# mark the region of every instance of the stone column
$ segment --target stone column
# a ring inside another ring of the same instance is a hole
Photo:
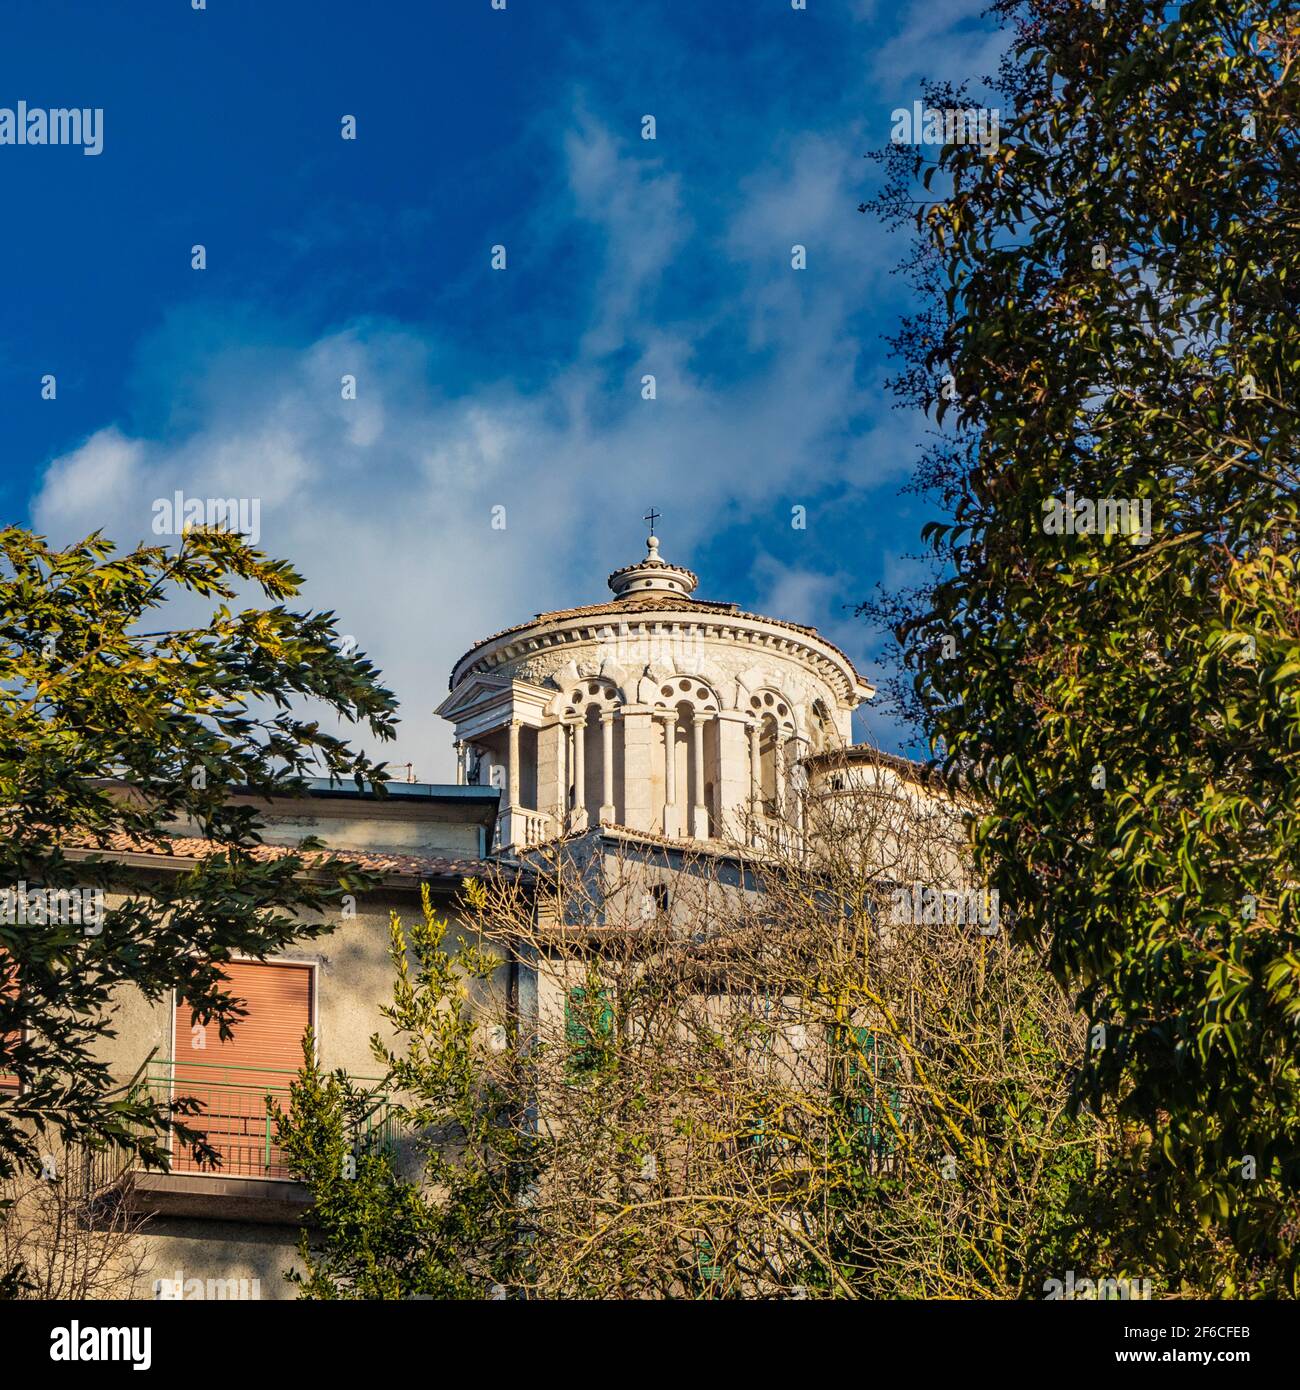
[[[652,766],[653,714],[648,706],[623,705],[619,719],[623,748],[624,786],[622,815],[624,824],[633,829],[652,831],[660,828],[655,822],[652,789],[654,779]]]
[[[507,771],[508,785],[507,790],[509,807],[517,807],[523,805],[519,793],[521,781],[520,746],[520,721],[513,719],[509,722],[508,737],[508,760]]]
[[[614,726],[615,716],[613,712],[607,711],[601,713],[602,737],[602,802],[599,813],[601,824],[612,824],[616,819],[616,809],[614,805]]]
[[[578,717],[580,722],[572,726],[574,742],[573,777],[575,802],[574,807],[574,824],[577,829],[586,828],[585,779],[585,744],[586,722],[585,713]]]
[[[741,838],[744,830],[747,804],[751,793],[752,777],[749,767],[749,752],[747,734],[748,718],[743,712],[724,710],[717,713],[716,722],[718,756],[715,809],[720,821],[715,832],[725,837]]]
[[[753,718],[749,725],[750,769],[750,792],[752,803],[752,814],[756,816],[761,814],[762,794],[761,739],[761,718]]]
[[[704,728],[707,716],[698,712],[693,715],[692,724],[693,735],[690,760],[691,772],[691,834],[698,839],[709,838],[708,809],[704,801],[705,774],[704,757]]]
[[[454,744],[456,755],[456,785],[465,785],[466,777],[466,751],[464,741],[457,739]]]
[[[676,807],[676,728],[677,718],[675,712],[669,711],[664,716],[665,760],[665,803],[663,815],[663,834],[675,837],[680,833]]]

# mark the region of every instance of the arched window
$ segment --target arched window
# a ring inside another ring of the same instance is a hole
[[[777,690],[760,690],[751,695],[749,702],[751,714],[759,724],[759,764],[757,781],[762,812],[775,816],[779,811],[784,789],[778,785],[783,772],[788,776],[788,760],[782,758],[779,752],[795,734],[794,723],[790,703]]]
[[[593,824],[598,817],[603,798],[604,776],[604,735],[601,716],[613,713],[623,702],[618,689],[612,681],[601,676],[581,679],[569,693],[561,715],[567,723],[574,725],[573,738],[581,741],[582,786],[577,785],[578,748],[574,748],[568,771],[568,788],[569,810],[584,808]],[[617,747],[610,748],[617,764]]]
[[[717,834],[717,818],[712,789],[718,781],[719,746],[716,716],[722,704],[710,685],[698,677],[679,674],[664,679],[654,697],[655,710],[672,712],[672,721],[664,720],[663,756],[667,765],[655,770],[661,809],[671,805],[678,809],[675,816],[665,819],[665,832],[671,834],[710,836]],[[697,815],[699,806],[704,807],[704,821]],[[667,797],[670,782],[672,787],[671,803]],[[698,752],[701,766],[695,766]]]
[[[811,744],[814,752],[819,752],[838,745],[838,732],[824,702],[820,698],[813,701],[810,712],[811,716]]]

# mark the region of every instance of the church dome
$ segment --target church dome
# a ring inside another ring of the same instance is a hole
[[[623,618],[634,613],[663,613],[665,623],[671,623],[670,614],[719,620],[732,617],[746,623],[760,624],[813,638],[817,649],[833,654],[841,668],[846,692],[858,694],[853,706],[874,695],[874,689],[860,677],[848,656],[813,628],[767,616],[745,612],[735,603],[694,598],[699,578],[692,570],[666,562],[658,555],[659,537],[648,536],[645,559],[613,571],[606,581],[617,598],[574,608],[539,612],[529,619],[481,639],[457,661],[449,678],[449,689],[454,689],[472,669],[489,669],[495,662],[500,643],[559,623],[570,624],[598,618]]]
[[[504,789],[501,843],[516,847],[601,824],[694,841],[733,837],[757,806],[773,818],[785,811],[807,755],[850,744],[852,711],[874,693],[842,651],[810,627],[743,611],[736,604],[695,598],[698,575],[659,556],[659,537],[650,535],[644,558],[614,571],[607,580],[614,598],[585,606],[545,612],[482,640],[457,660],[440,714],[455,724],[461,774],[471,781],[490,781]]]

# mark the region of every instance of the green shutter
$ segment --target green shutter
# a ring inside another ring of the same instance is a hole
[[[575,987],[568,992],[565,1005],[565,1034],[570,1053],[570,1062],[577,1069],[588,1070],[599,1064],[606,1044],[612,1039],[614,1028],[614,1010],[607,991],[601,988],[593,992],[584,987]]]
[[[879,1153],[891,1152],[897,1139],[893,1126],[881,1117],[877,1107],[886,1087],[885,1078],[898,1076],[902,1065],[896,1056],[890,1056],[879,1037],[869,1028],[853,1027],[848,1030],[851,1044],[848,1063],[849,1092],[854,1099],[850,1113],[855,1130],[871,1149]],[[902,1096],[896,1085],[888,1088],[888,1108],[895,1121],[901,1122]]]
[[[697,1260],[699,1273],[702,1279],[712,1282],[722,1278],[722,1269],[716,1258],[713,1243],[707,1238],[700,1238],[697,1247]]]

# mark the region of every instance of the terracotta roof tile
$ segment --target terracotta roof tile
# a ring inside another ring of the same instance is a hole
[[[862,679],[850,658],[838,647],[814,628],[741,610],[737,604],[701,600],[668,593],[652,592],[582,607],[539,613],[530,620],[509,627],[476,642],[455,664],[453,675],[479,649],[502,638],[523,632],[542,623],[577,618],[613,617],[630,614],[661,611],[683,613],[716,618],[736,618],[760,622],[812,637],[841,657],[858,680]],[[453,680],[449,680],[449,688],[453,688]]]
[[[484,861],[431,856],[368,851],[327,850],[303,852],[304,862],[321,867],[347,862],[368,871],[424,878],[457,877],[483,870]],[[118,831],[108,836],[103,846],[86,837],[78,840],[69,847],[102,854],[128,853],[199,860],[221,852],[223,847],[200,837],[170,836],[167,850]],[[250,853],[255,860],[266,862],[285,857],[295,852],[291,847],[264,844],[252,847]]]

